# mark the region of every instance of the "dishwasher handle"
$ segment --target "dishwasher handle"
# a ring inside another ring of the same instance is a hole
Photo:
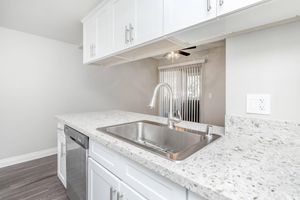
[[[85,135],[72,128],[68,126],[67,127],[66,125],[64,130],[67,137],[68,137],[76,143],[85,149],[88,149],[88,142],[89,138]]]
[[[69,136],[71,140],[72,140],[79,145],[84,148],[85,148],[85,146],[73,137],[71,136]]]

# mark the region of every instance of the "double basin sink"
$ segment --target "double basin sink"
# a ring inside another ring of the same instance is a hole
[[[99,131],[125,141],[139,147],[164,157],[168,159],[178,161],[183,160],[194,153],[212,142],[222,136],[213,134],[208,134],[205,132],[198,131],[177,127],[170,129],[167,125],[149,121],[139,121],[135,122],[100,128],[96,129]]]

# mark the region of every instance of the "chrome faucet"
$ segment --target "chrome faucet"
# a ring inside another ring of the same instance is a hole
[[[169,92],[170,96],[169,105],[168,122],[168,127],[172,129],[176,128],[175,127],[175,124],[181,122],[181,117],[180,118],[174,117],[173,108],[173,93],[172,89],[170,85],[166,83],[159,83],[155,88],[152,99],[149,105],[150,108],[154,108],[156,103],[156,100],[158,92],[161,87],[166,87],[168,92]],[[181,116],[180,114],[178,110],[179,117],[180,116]]]

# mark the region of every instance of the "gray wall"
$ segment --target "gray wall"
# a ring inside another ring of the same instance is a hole
[[[199,51],[193,53],[188,57],[181,56],[178,60],[174,61],[174,63],[182,63],[194,60],[201,59],[207,59],[207,63],[204,64],[202,69],[203,75],[203,87],[202,85],[203,93],[201,107],[201,122],[220,126],[224,126],[225,112],[225,42],[219,42],[210,45],[206,47],[208,49],[203,49]],[[169,60],[169,62],[165,59],[159,59],[159,66],[171,64]]]
[[[284,25],[231,38],[228,39],[226,43],[226,85],[226,113],[230,115],[234,115],[251,116],[263,118],[285,120],[300,121],[300,69],[300,21],[286,25]],[[271,95],[271,115],[252,115],[246,114],[246,93],[265,93]]]
[[[147,113],[153,113],[147,107],[154,88],[157,82],[157,62],[151,59],[136,62],[119,66],[109,67],[90,66],[82,65],[82,51],[77,48],[77,46],[24,33],[2,28],[0,27],[0,120],[0,159],[51,148],[56,146],[56,122],[53,115],[65,113],[94,111],[98,110],[119,109]]]

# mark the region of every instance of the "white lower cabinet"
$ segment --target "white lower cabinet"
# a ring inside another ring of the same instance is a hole
[[[140,194],[138,192],[131,188],[129,186],[122,182],[120,182],[120,190],[119,197],[121,197],[125,200],[148,200]]]
[[[114,199],[121,200],[147,200],[144,197],[124,183],[114,175],[99,164],[93,160],[94,159],[89,158],[88,177],[88,187],[89,195],[88,199],[91,200],[116,200]]]
[[[90,158],[89,157],[88,168],[88,199],[91,200],[110,200],[117,199],[115,198],[119,189],[119,181],[116,177],[103,167]]]
[[[186,200],[187,193],[186,189],[172,182],[137,163],[126,158],[95,142],[90,141],[88,174],[89,200],[167,200]]]
[[[65,134],[63,128],[63,124],[58,123],[57,136],[57,142],[58,146],[57,159],[57,173],[58,177],[65,187],[66,187],[66,139]]]

